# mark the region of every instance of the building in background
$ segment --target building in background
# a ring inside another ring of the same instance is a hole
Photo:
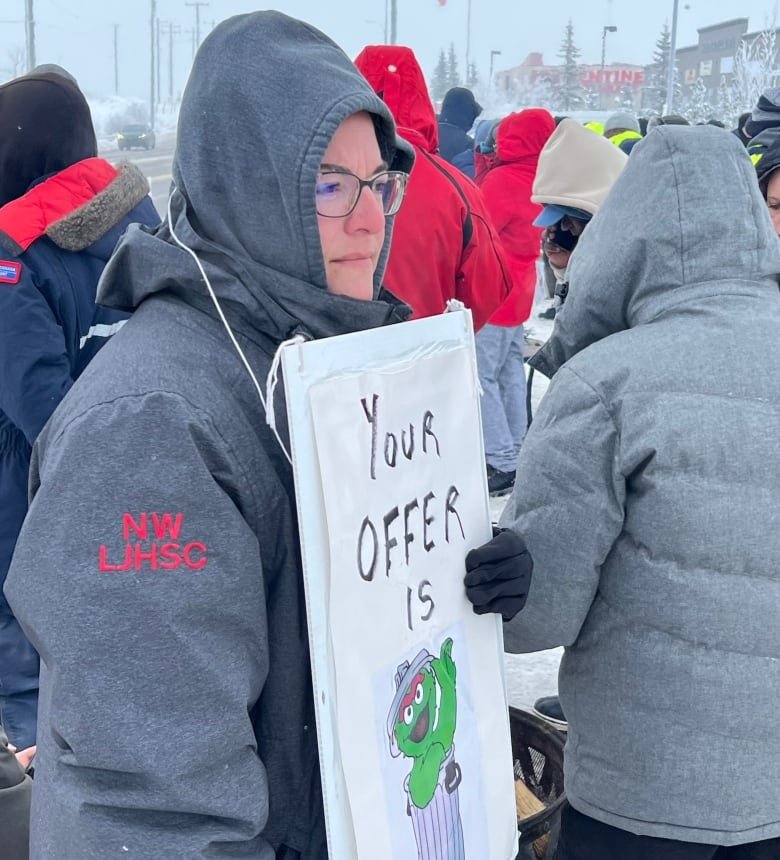
[[[760,30],[748,31],[749,18],[741,17],[698,28],[698,43],[675,49],[676,71],[673,111],[685,114],[693,123],[717,117],[727,124],[732,123],[741,112],[751,109],[766,88],[780,85],[778,51],[780,30],[773,22]],[[578,65],[578,81],[575,93],[567,92],[567,101],[573,110],[634,110],[645,114],[660,113],[666,99],[666,68],[651,64],[610,63]],[[496,72],[494,79],[494,94],[514,108],[542,106],[554,111],[561,110],[564,65],[546,65],[541,52],[533,52],[519,65]]]
[[[638,104],[638,100],[645,81],[645,66],[625,63],[611,63],[606,65],[582,64],[578,66],[579,78],[578,107],[584,109],[635,108]],[[545,65],[542,53],[535,52],[528,55],[521,64],[495,74],[495,90],[508,102],[514,103],[520,107],[526,105],[541,105],[556,109],[556,88],[562,84],[563,65]]]

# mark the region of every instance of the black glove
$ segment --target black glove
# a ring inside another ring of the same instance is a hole
[[[525,606],[532,575],[533,561],[522,539],[511,530],[504,530],[485,544],[469,552],[466,557],[466,575],[464,580],[467,597],[472,602],[475,614],[500,613],[505,622],[510,620]]]

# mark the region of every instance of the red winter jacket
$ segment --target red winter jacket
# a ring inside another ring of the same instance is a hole
[[[536,282],[536,264],[540,256],[542,228],[533,227],[533,221],[541,211],[541,206],[530,201],[540,152],[555,129],[554,118],[544,109],[528,109],[508,116],[501,121],[497,131],[497,150],[495,163],[482,179],[481,188],[486,205],[496,228],[511,268],[513,289],[509,297],[489,319],[492,325],[513,326],[521,324],[529,318],[533,304]]]
[[[383,285],[413,308],[415,318],[442,313],[449,299],[456,298],[471,309],[475,331],[479,329],[511,292],[511,276],[479,189],[463,174],[435,154],[438,150],[438,127],[423,74],[412,51],[401,46],[367,46],[356,59],[355,64],[392,112],[400,135],[414,146],[416,156],[403,204],[395,217],[391,251]]]

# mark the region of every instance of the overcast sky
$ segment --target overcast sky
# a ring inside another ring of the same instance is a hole
[[[554,64],[568,18],[572,20],[576,45],[581,49],[583,63],[600,63],[603,27],[610,24],[619,28],[606,36],[606,61],[650,63],[655,42],[666,20],[671,24],[673,0],[558,0],[552,3],[541,0],[471,0],[470,55],[484,81],[487,77],[491,51],[502,52],[494,57],[494,72],[520,63],[532,51],[542,51],[546,61]],[[73,73],[89,95],[111,95],[114,91],[114,25],[118,25],[119,95],[148,98],[151,0],[34,0],[37,63],[57,62]],[[453,42],[463,71],[466,56],[468,0],[447,0],[443,7],[438,0],[398,0],[398,41],[413,48],[430,78],[440,50]],[[364,45],[384,42],[386,0],[279,0],[274,8],[312,23],[336,40],[352,58]],[[748,17],[751,30],[760,29],[775,16],[775,0],[679,0],[677,47],[697,43],[697,28],[739,17]],[[184,0],[157,0],[157,17],[183,29],[174,38],[174,93],[183,88],[191,59],[196,10]],[[0,79],[9,77],[13,53],[24,50],[24,0],[0,0]],[[237,13],[264,8],[256,3],[213,0],[200,7],[201,38],[214,23]],[[168,35],[163,29],[161,85],[163,97],[168,93]]]

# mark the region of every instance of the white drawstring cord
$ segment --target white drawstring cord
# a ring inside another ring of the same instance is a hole
[[[266,381],[266,398],[265,402],[266,416],[267,423],[271,428],[287,458],[292,466],[291,456],[285,448],[276,428],[274,395],[278,380],[278,372],[281,361],[282,350],[289,345],[301,344],[305,342],[305,338],[300,334],[296,334],[291,338],[282,342],[276,350]]]
[[[251,379],[266,414],[266,420],[278,442],[288,462],[292,465],[292,460],[276,428],[273,396],[277,384],[278,370],[281,358],[281,351],[285,346],[304,342],[305,338],[299,334],[281,343],[274,356],[266,382],[266,397],[264,397],[261,387],[224,314],[207,275],[196,253],[177,237],[173,228],[171,208],[171,203],[174,187],[168,197],[167,208],[168,227],[172,237],[178,246],[187,252],[194,260],[221,321],[232,343]]]

